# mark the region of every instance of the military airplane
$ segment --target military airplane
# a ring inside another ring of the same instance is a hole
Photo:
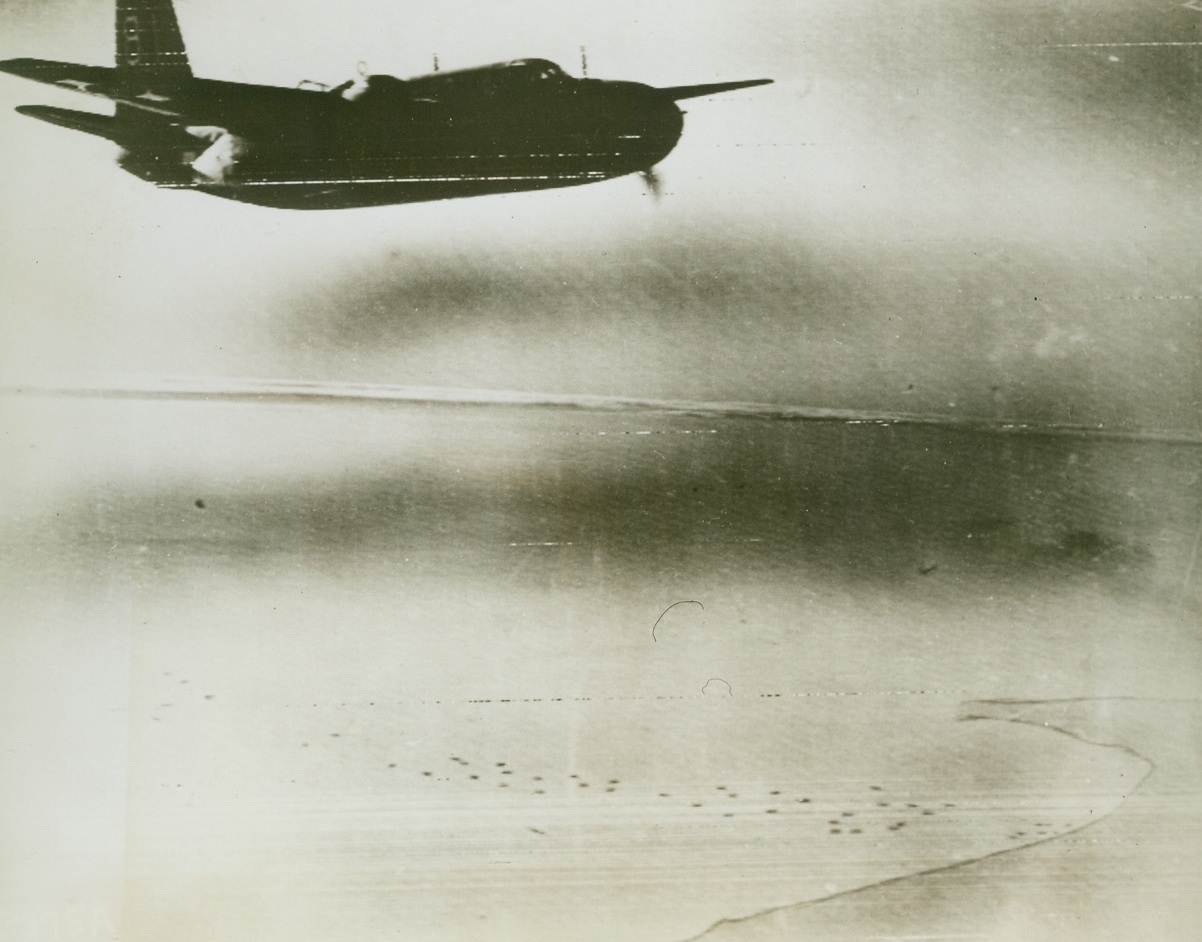
[[[529,58],[458,71],[437,71],[405,80],[386,75],[364,75],[333,87],[304,82],[294,89],[196,78],[191,69],[171,0],[116,0],[116,68],[25,58],[0,61],[0,71],[114,101],[112,116],[33,104],[16,108],[21,114],[111,140],[121,148],[120,167],[160,187],[191,190],[276,208],[327,209],[393,204],[578,185],[641,172],[654,185],[653,167],[674,149],[684,127],[680,100],[766,84],[766,79],[659,88],[638,83],[571,77],[551,61]]]

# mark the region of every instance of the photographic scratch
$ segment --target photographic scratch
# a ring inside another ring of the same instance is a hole
[[[1055,49],[1078,48],[1107,48],[1130,47],[1179,47],[1202,46],[1202,41],[1135,41],[1133,42],[1078,43],[1045,44],[1040,48]]]
[[[689,604],[698,606],[704,611],[704,605],[698,601],[694,600],[681,600],[673,603],[665,609],[657,619],[652,629],[652,634],[653,642],[658,642],[656,632],[660,623],[667,613],[678,606]]]
[[[1200,517],[1198,526],[1193,543],[1182,584],[1179,609],[1183,614],[1187,603],[1189,589],[1197,563],[1199,548],[1202,543],[1202,517]]]

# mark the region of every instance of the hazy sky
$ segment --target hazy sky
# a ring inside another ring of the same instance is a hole
[[[666,85],[769,76],[777,85],[689,103],[683,141],[660,167],[667,193],[657,206],[634,177],[560,192],[307,215],[242,206],[194,194],[157,191],[116,169],[110,144],[14,115],[12,105],[40,102],[87,109],[104,104],[6,77],[0,84],[0,119],[10,176],[0,204],[6,223],[0,329],[10,375],[32,382],[92,375],[243,375],[685,398],[766,400],[804,405],[953,412],[1033,421],[1096,422],[1197,429],[1199,421],[1198,104],[1199,53],[1189,45],[1090,45],[1196,42],[1202,14],[1166,3],[761,3],[621,3],[396,5],[371,1],[306,7],[186,1],[176,6],[198,74],[279,84],[343,80],[362,59],[372,71],[406,75],[427,71],[435,51],[447,69],[525,55],[548,56],[577,72],[580,44],[588,47],[590,74]],[[99,63],[112,61],[111,8],[107,3],[8,3],[2,53]]]

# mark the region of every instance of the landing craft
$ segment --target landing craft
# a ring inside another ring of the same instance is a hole
[[[116,113],[108,115],[37,105],[17,107],[21,114],[108,139],[121,147],[120,167],[160,187],[191,190],[281,209],[327,209],[382,205],[570,186],[642,172],[654,186],[653,167],[674,149],[684,125],[679,100],[770,83],[767,79],[660,88],[632,82],[575,78],[545,59],[522,59],[467,70],[439,72],[403,80],[388,75],[366,75],[333,87],[272,87],[193,77],[171,0],[118,0],[116,7],[116,67],[110,68],[28,58],[1,61],[0,71],[113,101]]]

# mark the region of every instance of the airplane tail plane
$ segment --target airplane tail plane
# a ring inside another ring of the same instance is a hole
[[[153,81],[157,84],[189,81],[193,76],[176,16],[171,0],[116,0],[116,78],[124,84],[136,84],[142,81]]]
[[[117,130],[115,117],[54,107],[34,105],[24,105],[14,109],[20,114],[63,127],[116,141]]]

